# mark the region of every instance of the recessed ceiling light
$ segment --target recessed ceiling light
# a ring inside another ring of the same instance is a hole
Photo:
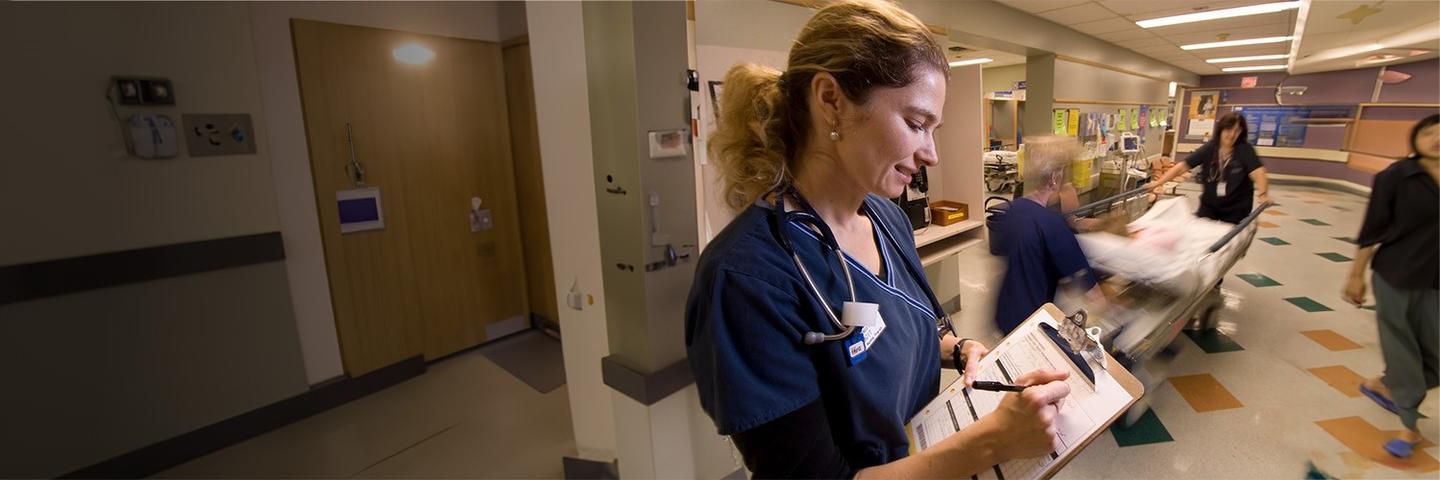
[[[1203,21],[1278,12],[1299,8],[1301,1],[1287,1],[1234,8],[1206,11],[1139,21],[1134,22],[1142,28],[1150,28]]]
[[[1272,55],[1264,55],[1237,57],[1218,58],[1206,60],[1207,63],[1229,63],[1249,61],[1286,59],[1290,56],[1287,54],[1274,54]]]
[[[951,67],[956,67],[980,64],[986,63],[993,62],[993,59],[989,58],[976,58],[978,59],[963,60],[950,62],[949,65]]]
[[[1277,70],[1282,70],[1288,67],[1285,65],[1266,65],[1262,66],[1256,66],[1234,67],[1223,68],[1222,71],[1227,72],[1245,72],[1254,71]]]
[[[1237,46],[1262,44],[1286,42],[1292,40],[1292,36],[1281,36],[1279,37],[1267,37],[1225,41],[1184,45],[1180,47],[1183,50],[1192,50],[1218,48]]]

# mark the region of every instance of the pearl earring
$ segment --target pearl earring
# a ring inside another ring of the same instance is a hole
[[[830,139],[833,141],[837,141],[840,139],[840,135],[838,131],[832,130],[830,133]]]

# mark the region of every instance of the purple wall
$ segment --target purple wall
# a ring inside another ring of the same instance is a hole
[[[1345,163],[1311,160],[1261,157],[1268,173],[1275,174],[1298,175],[1333,179],[1346,181],[1364,187],[1372,186],[1373,174],[1349,168]]]
[[[1413,76],[1409,80],[1396,84],[1383,85],[1380,96],[1380,102],[1393,103],[1440,103],[1440,77],[1440,58],[1412,63],[1390,66],[1386,69],[1407,73]]]

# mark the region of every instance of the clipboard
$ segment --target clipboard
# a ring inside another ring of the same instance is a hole
[[[1040,324],[1057,325],[1067,317],[1054,304],[1045,304],[998,344],[980,362],[980,379],[1013,382],[1012,376],[1018,376],[1036,368],[1051,368],[1069,371],[1072,394],[1063,401],[1056,422],[1063,449],[1046,456],[1005,462],[975,476],[976,479],[1048,479],[1057,473],[1127,411],[1144,394],[1144,386],[1105,351],[1103,367],[1094,362],[1087,362],[1095,380],[1088,380],[1075,360],[1086,361],[1062,343],[1058,343],[1045,334]],[[961,379],[948,386],[905,426],[912,456],[976,422],[993,411],[1004,394],[999,392],[983,392],[964,388]]]

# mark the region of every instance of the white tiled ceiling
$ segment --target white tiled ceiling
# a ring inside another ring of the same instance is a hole
[[[1278,0],[1233,0],[1211,1],[1171,0],[998,0],[1002,4],[1031,13],[1079,31],[1201,75],[1221,74],[1220,66],[1206,63],[1206,59],[1279,53],[1289,53],[1289,43],[1185,51],[1180,49],[1181,45],[1219,41],[1223,37],[1228,40],[1293,35],[1297,14],[1295,10],[1266,14],[1190,23],[1147,29],[1137,27],[1136,21],[1189,13],[1273,2]],[[1260,64],[1274,64],[1276,60],[1227,64],[1222,66],[1240,66]]]

